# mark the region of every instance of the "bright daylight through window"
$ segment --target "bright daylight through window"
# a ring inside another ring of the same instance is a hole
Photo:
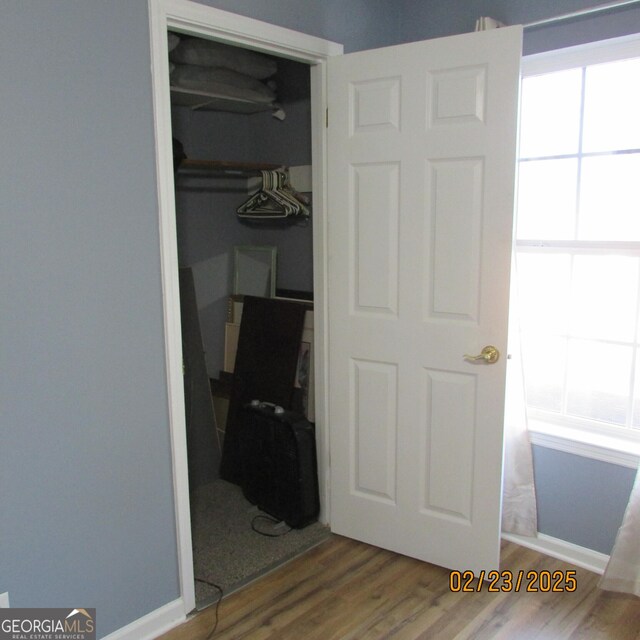
[[[632,57],[627,46],[619,60],[604,47],[606,63],[590,55],[588,63],[577,62],[574,56],[564,64],[548,56],[553,71],[545,72],[541,65],[524,66],[522,87],[516,237],[519,310],[528,411],[534,421],[634,440],[640,437],[640,45]]]

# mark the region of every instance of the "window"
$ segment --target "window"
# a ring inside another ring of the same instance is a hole
[[[516,251],[520,323],[528,409],[534,425],[545,425],[549,433],[568,432],[597,435],[630,442],[640,442],[640,39],[624,40],[525,58],[523,66],[516,229]]]

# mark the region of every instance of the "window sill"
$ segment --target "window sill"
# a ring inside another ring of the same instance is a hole
[[[640,442],[617,438],[600,434],[587,432],[566,426],[561,426],[537,420],[530,420],[528,425],[531,443],[534,445],[557,450],[609,463],[636,469],[640,462]]]

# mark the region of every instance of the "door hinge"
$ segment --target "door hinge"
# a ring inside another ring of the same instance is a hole
[[[328,107],[326,110],[326,114],[325,123],[326,128],[328,128]]]

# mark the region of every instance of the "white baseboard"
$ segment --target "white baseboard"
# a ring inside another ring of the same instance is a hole
[[[503,533],[501,538],[534,550],[601,575],[604,571],[609,560],[609,556],[547,535],[538,533],[536,538],[512,534]]]
[[[180,598],[161,607],[123,627],[103,638],[103,640],[152,640],[162,634],[173,628],[186,620],[183,600]]]

